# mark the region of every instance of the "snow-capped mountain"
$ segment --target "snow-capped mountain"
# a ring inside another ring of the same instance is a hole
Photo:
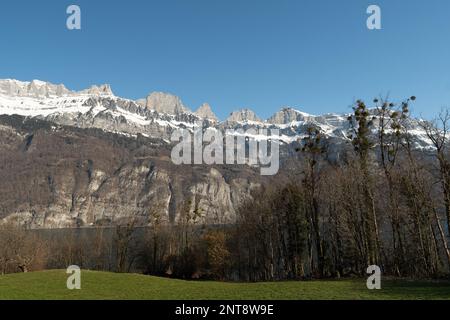
[[[280,111],[276,112],[273,116],[268,119],[267,122],[275,124],[288,124],[293,122],[302,121],[306,121],[313,118],[313,116],[309,114],[296,110],[293,108],[287,107],[283,107]]]
[[[248,109],[234,112],[226,121],[219,121],[208,104],[204,104],[194,113],[176,96],[165,93],[153,93],[137,101],[115,96],[108,85],[96,86],[77,92],[63,86],[40,81],[22,82],[15,80],[0,80],[0,204],[0,220],[12,221],[34,228],[56,228],[114,224],[130,217],[141,217],[144,224],[148,222],[154,208],[158,208],[164,221],[176,223],[188,200],[192,211],[203,212],[199,223],[228,223],[235,218],[237,207],[264,181],[258,170],[250,166],[177,166],[171,161],[169,140],[173,131],[178,128],[192,130],[199,126],[216,128],[220,130],[260,128],[280,130],[282,144],[280,149],[281,171],[273,179],[283,178],[289,171],[283,171],[283,162],[287,163],[295,153],[298,140],[304,137],[309,127],[313,126],[321,130],[330,142],[329,161],[337,160],[344,149],[349,146],[347,137],[349,126],[348,115],[331,114],[311,115],[286,106],[265,121]],[[410,118],[409,125],[418,147],[424,148],[430,145],[416,120]],[[254,139],[265,139],[265,135],[255,135]]]
[[[263,121],[251,110],[246,108],[241,110],[232,112],[228,118],[227,117],[227,121],[232,123],[235,122],[250,122],[259,123]]]
[[[7,79],[3,80],[0,80],[0,94],[12,97],[18,97],[20,98],[27,97],[39,99],[83,95],[101,95],[114,96],[109,85],[93,86],[90,88],[77,93],[69,90],[62,84],[58,84],[58,85],[38,80],[34,80],[30,82],[24,82],[12,79]]]
[[[281,141],[288,144],[303,138],[308,126],[314,126],[320,129],[326,136],[333,138],[346,139],[349,126],[348,115],[330,114],[314,116],[286,106],[266,120],[262,120],[251,109],[244,109],[234,112],[223,122],[219,122],[208,103],[203,104],[195,113],[185,106],[180,98],[171,94],[156,92],[150,94],[145,98],[136,101],[115,96],[109,85],[93,86],[88,89],[77,92],[69,90],[62,84],[57,85],[37,80],[26,82],[8,79],[0,81],[0,114],[9,115],[18,115],[48,120],[59,124],[87,128],[98,128],[110,132],[132,135],[140,134],[144,136],[168,140],[173,130],[177,128],[186,128],[191,129],[201,124],[205,127],[211,126],[223,129],[236,128],[258,128],[279,129],[281,133]],[[411,129],[417,137],[418,147],[428,147],[429,142],[415,120],[411,119],[410,123]]]

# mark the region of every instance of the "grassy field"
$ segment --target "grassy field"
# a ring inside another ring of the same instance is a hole
[[[82,289],[71,291],[66,288],[67,276],[63,270],[41,272],[0,276],[0,299],[4,300],[19,299],[136,299],[162,300],[171,299],[177,300],[192,299],[216,299],[220,300],[235,299],[278,299],[282,300],[331,299],[450,299],[450,282],[382,281],[382,290],[370,291],[366,288],[365,279],[355,280],[321,281],[298,281],[263,283],[229,283],[206,281],[183,281],[132,274],[118,274],[101,272],[83,271],[81,277]]]

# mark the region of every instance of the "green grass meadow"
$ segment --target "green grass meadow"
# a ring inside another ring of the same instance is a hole
[[[390,300],[407,299],[450,299],[450,282],[393,280],[382,281],[382,290],[368,290],[365,283],[365,279],[339,280],[333,281],[294,281],[259,283],[236,283],[205,281],[187,281],[153,277],[135,274],[119,274],[102,272],[82,271],[81,278],[82,290],[68,290],[66,286],[67,274],[60,270],[20,274],[15,274],[0,276],[0,300],[26,300],[30,299],[47,300],[102,300],[106,299],[145,300],[256,300],[307,300],[316,299],[335,300],[386,299]]]

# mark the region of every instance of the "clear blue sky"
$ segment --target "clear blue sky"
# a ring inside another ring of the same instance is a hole
[[[289,105],[313,114],[348,111],[350,103],[359,98],[370,100],[375,96],[388,94],[396,100],[415,94],[418,98],[414,108],[415,114],[430,117],[444,107],[450,105],[450,1],[446,0],[225,0],[70,0],[44,0],[38,1],[13,0],[0,3],[0,78],[15,78],[21,80],[39,79],[64,84],[71,89],[78,90],[94,84],[109,83],[117,95],[135,99],[143,97],[153,90],[175,93],[193,110],[204,102],[209,102],[220,118],[226,117],[231,111],[241,107],[250,107],[262,117],[267,118],[282,106]],[[82,11],[82,31],[70,31],[66,29],[66,7],[71,4],[78,4]],[[382,31],[369,31],[366,27],[366,10],[369,4],[378,4],[382,10]]]

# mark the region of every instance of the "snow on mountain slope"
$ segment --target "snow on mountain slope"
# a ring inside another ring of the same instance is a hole
[[[159,138],[165,141],[169,140],[173,130],[180,128],[191,130],[199,126],[210,127],[223,130],[230,129],[279,129],[281,134],[280,141],[289,144],[303,138],[308,127],[312,126],[321,130],[327,137],[346,140],[349,124],[347,119],[348,115],[337,114],[311,115],[290,107],[284,107],[267,120],[263,121],[250,109],[245,109],[233,112],[226,121],[219,122],[207,103],[199,112],[193,113],[182,102],[180,98],[169,94],[161,93],[152,93],[144,100],[135,101],[118,97],[114,95],[109,85],[93,86],[88,89],[77,92],[69,90],[63,84],[57,85],[37,80],[26,82],[15,80],[0,80],[0,114],[9,115],[19,115],[27,117],[36,117],[60,124],[85,128],[92,127],[102,129],[106,131],[132,135],[140,134],[155,138]],[[410,131],[417,139],[419,148],[429,148],[430,144],[425,134],[416,121],[411,118],[409,126]],[[262,138],[258,133],[253,138],[258,140]]]
[[[28,97],[42,97],[59,96],[68,95],[72,93],[63,85],[56,85],[38,80],[34,80],[30,82],[24,82],[16,80],[10,79],[6,79],[4,80],[0,80],[0,93],[9,96]]]
[[[85,113],[91,109],[87,106],[83,106],[84,103],[89,97],[74,97],[70,98],[66,97],[57,97],[53,98],[39,99],[28,97],[11,97],[0,94],[0,113],[3,114],[11,115],[15,114],[29,117],[44,116],[44,117],[57,112],[66,113],[78,113],[76,112]]]

